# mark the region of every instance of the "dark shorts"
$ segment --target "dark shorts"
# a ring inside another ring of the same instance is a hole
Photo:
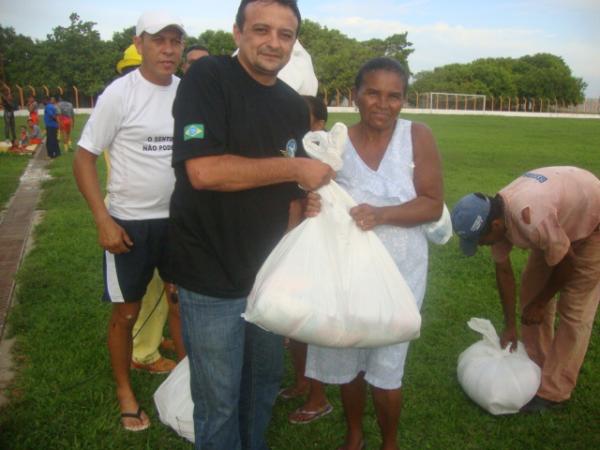
[[[115,254],[105,251],[103,260],[104,286],[103,300],[115,303],[132,302],[140,301],[145,294],[147,286],[153,276],[156,267],[162,279],[165,280],[167,264],[167,239],[168,219],[158,219],[127,221],[113,218],[127,233],[134,244],[128,253]]]

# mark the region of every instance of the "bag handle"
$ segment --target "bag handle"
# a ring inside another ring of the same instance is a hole
[[[501,350],[499,338],[495,329],[492,323],[488,319],[476,318],[471,318],[466,324],[473,330],[481,334],[484,340],[490,345],[500,350]]]

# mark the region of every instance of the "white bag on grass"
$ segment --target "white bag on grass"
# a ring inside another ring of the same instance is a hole
[[[541,379],[541,369],[528,356],[521,341],[514,352],[510,352],[510,345],[505,349],[501,349],[499,338],[493,326],[489,320],[477,318],[473,318],[467,323],[470,328],[482,334],[483,338],[460,354],[458,361],[457,373],[459,383],[470,398],[487,411],[495,415],[516,413],[528,402],[533,398],[539,387]]]
[[[194,405],[191,396],[189,362],[187,356],[179,362],[166,379],[157,389],[154,394],[154,400],[161,422],[172,428],[181,436],[191,442],[194,442],[194,434],[193,413]]]

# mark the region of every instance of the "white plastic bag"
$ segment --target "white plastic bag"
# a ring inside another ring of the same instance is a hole
[[[172,371],[167,378],[157,389],[154,394],[154,400],[161,422],[172,428],[181,436],[191,442],[194,442],[194,434],[193,413],[194,405],[191,396],[189,360],[185,356]]]
[[[439,220],[422,225],[423,229],[428,240],[433,243],[439,245],[445,245],[452,236],[453,231],[450,214],[446,204],[444,204],[442,214]]]
[[[483,335],[483,339],[472,345],[459,355],[457,373],[459,382],[464,390],[471,399],[490,413],[495,415],[516,413],[528,402],[533,398],[539,387],[541,379],[541,370],[528,356],[520,341],[515,352],[510,352],[510,345],[505,349],[501,349],[499,338],[493,326],[489,320],[477,318],[472,318],[468,323],[469,327]]]
[[[316,96],[318,88],[318,80],[315,74],[311,56],[300,43],[300,41],[296,39],[289,62],[280,70],[277,76],[301,95],[305,95]]]
[[[316,217],[307,219],[284,237],[271,253],[258,273],[243,316],[247,320],[275,333],[293,338],[298,341],[330,347],[374,347],[412,340],[419,336],[421,318],[412,293],[388,252],[374,232],[358,229],[348,212],[357,203],[334,181],[316,191],[321,195],[321,213]],[[342,154],[347,136],[347,127],[341,123],[336,123],[329,132],[310,132],[303,138],[303,145],[309,155],[328,164],[336,171],[342,168]]]
[[[334,171],[339,171],[343,166],[342,156],[344,149],[344,145],[348,135],[347,126],[339,121],[333,126],[329,132],[321,131],[310,132],[305,135],[303,139],[303,145],[305,150],[312,158],[317,159],[331,166]]]
[[[357,227],[347,211],[357,203],[338,185],[333,181],[320,189],[322,208],[319,215],[305,220],[282,239],[269,256],[260,270],[248,299],[244,318],[270,331],[303,342],[331,347],[374,347],[416,339],[419,335],[421,318],[412,293],[388,252],[373,231],[363,231]]]

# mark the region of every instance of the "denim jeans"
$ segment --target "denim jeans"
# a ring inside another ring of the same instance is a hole
[[[283,338],[244,321],[241,315],[245,310],[246,298],[230,299],[205,296],[179,287],[179,294],[183,337],[190,364],[191,390],[194,408],[195,450],[263,450],[268,449],[265,436],[283,373]]]

